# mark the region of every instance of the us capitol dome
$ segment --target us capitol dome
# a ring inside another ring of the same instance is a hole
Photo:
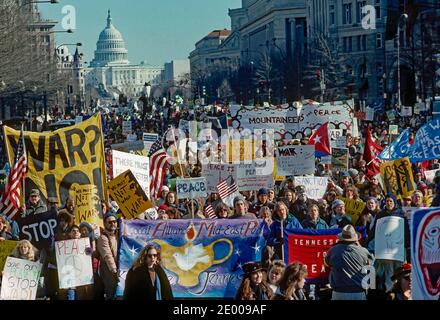
[[[128,51],[125,47],[125,43],[121,33],[117,30],[113,24],[110,10],[108,10],[107,24],[104,30],[100,34],[97,43],[97,47],[94,53],[94,58],[90,63],[89,67],[85,69],[86,75],[86,85],[87,89],[92,90],[93,88],[97,89],[99,94],[102,98],[115,97],[122,93],[130,97],[140,96],[144,89],[144,85],[147,81],[152,85],[159,85],[164,67],[151,66],[145,62],[138,64],[130,64],[128,57]]]
[[[108,10],[107,27],[100,33],[94,60],[90,64],[91,67],[99,67],[111,65],[129,65],[128,56],[128,52],[125,47],[125,43],[120,32],[116,29],[112,23],[112,20],[110,10]]]

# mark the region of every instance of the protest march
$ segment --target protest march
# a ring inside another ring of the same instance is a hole
[[[125,104],[123,113],[117,105],[78,116],[75,124],[52,131],[28,131],[3,125],[1,146],[6,174],[0,200],[0,236],[1,300],[134,300],[208,299],[231,300],[440,300],[440,118],[429,119],[417,126],[410,126],[408,117],[396,117],[397,131],[392,134],[385,114],[371,114],[359,120],[354,114],[354,101],[322,103],[312,101],[276,106],[217,105],[194,108],[175,104],[157,105],[147,118]]]

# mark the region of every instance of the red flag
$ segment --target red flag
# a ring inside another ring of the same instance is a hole
[[[330,149],[330,141],[328,131],[328,125],[329,123],[327,122],[317,129],[315,133],[313,134],[308,143],[308,145],[315,145],[315,153],[316,157],[321,157],[326,156],[331,154]]]
[[[380,159],[376,158],[378,154],[383,151],[383,148],[375,143],[373,139],[369,128],[367,128],[366,142],[365,143],[363,159],[366,161],[367,165],[367,177],[371,177],[373,175],[380,173]]]

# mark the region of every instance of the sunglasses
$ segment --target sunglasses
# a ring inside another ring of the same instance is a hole
[[[148,254],[147,256],[150,258],[156,258],[157,256],[157,254]]]

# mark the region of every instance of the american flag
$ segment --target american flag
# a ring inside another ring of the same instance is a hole
[[[221,197],[222,201],[230,207],[233,207],[233,199],[237,196],[239,195],[238,188],[237,184],[234,182],[230,185],[229,186],[226,180],[224,180],[217,185],[217,188]]]
[[[2,195],[0,199],[0,211],[8,217],[12,220],[19,211],[21,207],[21,190],[26,176],[27,166],[27,159],[24,141],[23,125],[15,154],[14,165],[9,174],[8,179],[3,191]]]
[[[217,215],[216,215],[214,210],[212,206],[213,205],[208,205],[205,210],[208,218],[211,219],[217,219]]]
[[[171,160],[171,158],[166,152],[163,148],[161,141],[157,140],[151,147],[149,152],[150,162],[150,193],[152,197],[157,199],[163,185],[165,170]]]

